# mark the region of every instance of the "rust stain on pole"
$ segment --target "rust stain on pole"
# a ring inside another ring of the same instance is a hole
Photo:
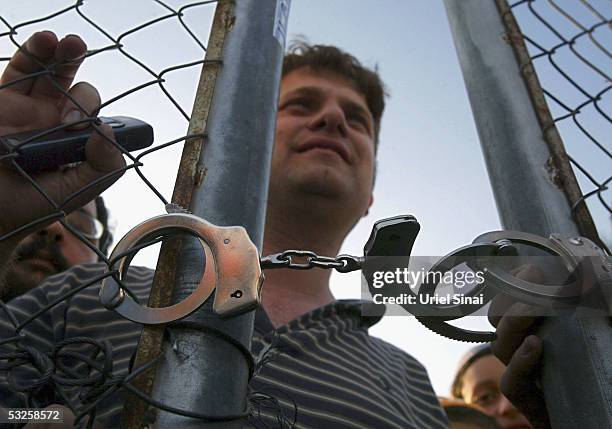
[[[219,0],[216,8],[208,44],[187,134],[201,134],[205,132],[206,125],[216,81],[222,62],[222,54],[225,37],[233,25],[234,0]],[[176,257],[181,245],[181,239],[172,239],[162,244],[148,304],[151,307],[162,307],[170,305],[176,276]],[[186,208],[190,206],[193,188],[205,178],[198,179],[197,166],[205,138],[198,137],[186,140],[183,150],[172,198],[172,202]],[[134,368],[140,367],[155,359],[161,353],[164,325],[150,325],[143,328],[136,353]],[[147,423],[143,420],[149,408],[148,404],[134,395],[128,395],[123,408],[122,427],[129,428],[142,428]],[[134,379],[131,384],[147,395],[151,395],[154,383],[156,369],[155,365]]]
[[[564,192],[572,210],[574,220],[582,235],[601,245],[601,240],[576,179],[562,140],[548,107],[545,97],[518,24],[506,0],[495,0],[507,33],[504,38],[511,44],[516,57],[531,99],[546,142],[550,152],[551,156],[546,166],[542,166],[549,172],[550,180]]]

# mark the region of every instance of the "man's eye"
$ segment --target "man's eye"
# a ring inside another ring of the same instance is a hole
[[[491,404],[496,401],[499,396],[499,392],[491,391],[490,392],[486,392],[473,399],[473,402],[481,406],[486,406]]]
[[[293,107],[298,108],[307,109],[310,107],[311,103],[309,100],[301,98],[296,98],[298,99],[293,99],[288,101],[285,103],[285,107]]]
[[[369,131],[369,127],[368,122],[365,118],[360,115],[348,115],[347,120],[351,126],[353,126],[363,131]]]

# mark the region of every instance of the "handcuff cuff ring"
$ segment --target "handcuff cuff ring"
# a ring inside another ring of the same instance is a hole
[[[123,280],[134,254],[120,256],[143,242],[178,232],[185,232],[197,237],[204,250],[206,261],[202,278],[194,291],[179,303],[166,307],[154,308],[141,305],[125,292],[111,275],[103,280],[100,292],[100,299],[103,305],[115,311],[125,318],[143,324],[160,324],[175,321],[188,316],[203,304],[216,288],[213,308],[216,313],[223,317],[235,315],[254,309],[260,302],[260,291],[263,281],[257,248],[250,240],[244,227],[218,227],[194,215],[185,213],[172,213],[152,218],[136,226],[123,237],[115,247],[110,257],[112,262],[107,271],[113,271],[118,260],[118,280]]]

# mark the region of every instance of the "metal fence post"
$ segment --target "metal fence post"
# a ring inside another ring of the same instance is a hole
[[[206,126],[206,140],[193,179],[193,193],[190,206],[192,212],[217,225],[240,225],[245,227],[254,243],[261,249],[266,206],[269,171],[275,128],[275,119],[289,0],[239,0],[220,2],[219,7],[227,7],[230,28],[223,43],[222,64],[217,78],[211,107]],[[235,415],[245,410],[249,371],[245,358],[236,347],[218,337],[195,330],[168,327],[170,335],[166,337],[153,391],[154,399],[171,406],[216,416]],[[185,320],[222,331],[249,349],[253,328],[254,312],[223,320],[212,311],[212,296],[207,303]],[[182,248],[177,271],[177,281],[172,299],[178,301],[190,294],[199,281],[203,264],[200,244],[190,239]],[[156,426],[162,428],[174,427],[189,428],[203,427],[228,428],[243,426],[240,421],[211,423],[161,411],[157,415]]]
[[[561,139],[552,146],[549,133],[557,131],[551,123],[543,132],[542,117],[532,103],[535,94],[529,91],[524,79],[525,71],[518,63],[513,48],[507,41],[509,37],[500,13],[507,5],[505,1],[459,0],[445,0],[445,5],[494,193],[499,214],[504,228],[534,233],[547,236],[551,233],[571,235],[583,234],[595,231],[589,216],[584,224],[576,225],[569,199],[570,194],[565,187],[577,187],[573,174],[569,174],[564,184],[555,175],[560,171],[568,172]],[[612,427],[612,344],[611,326],[609,318],[595,318],[584,314],[578,309],[574,313],[549,319],[539,332],[544,341],[542,384],[549,414],[553,428],[578,428]]]

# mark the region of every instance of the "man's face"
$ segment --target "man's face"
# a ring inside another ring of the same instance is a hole
[[[463,377],[463,382],[461,391],[463,397],[467,403],[476,405],[482,409],[485,413],[495,418],[497,422],[502,429],[530,429],[531,426],[526,418],[504,397],[500,391],[500,381],[505,368],[502,362],[492,355],[487,355],[476,360],[466,371]]]
[[[58,221],[36,233],[33,233],[20,242],[13,255],[14,262],[6,274],[6,282],[8,289],[2,299],[6,300],[22,294],[40,284],[46,277],[63,271],[75,265],[97,261],[97,255],[80,240],[62,226]],[[96,214],[95,202],[92,202],[69,215],[69,223],[80,231],[87,232],[92,227]],[[99,241],[91,241],[96,247]]]
[[[270,184],[272,197],[287,198],[287,191],[305,198],[314,196],[345,205],[345,210],[353,209],[356,216],[355,222],[366,213],[372,199],[372,186],[374,166],[374,122],[363,95],[357,91],[351,83],[339,75],[329,71],[313,71],[307,67],[290,72],[282,79]]]

